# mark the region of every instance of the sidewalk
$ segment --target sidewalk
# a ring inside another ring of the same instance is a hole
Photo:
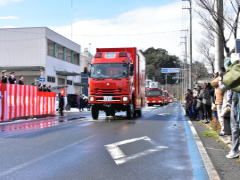
[[[230,142],[230,138],[229,136],[223,137],[218,136],[218,133],[213,130],[213,128],[208,125],[204,124],[203,122],[197,121],[191,121],[194,126],[206,150],[211,160],[221,179],[232,180],[239,180],[240,174],[240,160],[239,158],[233,159],[228,159],[225,157],[228,153],[230,150],[231,145],[229,144]]]

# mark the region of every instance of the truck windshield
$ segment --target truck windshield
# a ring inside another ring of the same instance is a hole
[[[147,90],[146,94],[148,98],[149,97],[158,97],[162,95],[162,94],[161,90]]]
[[[129,73],[129,65],[125,63],[100,63],[98,64],[94,64],[91,66],[91,70],[90,77],[93,78],[120,78],[127,77]]]

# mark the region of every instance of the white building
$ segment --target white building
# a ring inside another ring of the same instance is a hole
[[[16,76],[22,75],[24,76],[25,84],[30,84],[37,81],[42,80],[44,81],[43,84],[50,85],[53,87],[62,87],[67,86],[67,94],[79,93],[81,84],[80,77],[81,72],[80,69],[80,45],[79,45],[55,32],[45,27],[38,27],[36,28],[8,28],[0,29],[0,70],[6,69],[8,71],[14,71],[16,74]]]

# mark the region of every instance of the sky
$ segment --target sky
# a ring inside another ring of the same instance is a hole
[[[150,47],[166,49],[169,53],[180,57],[183,53],[182,49],[181,38],[185,34],[180,30],[188,28],[188,12],[182,12],[183,4],[181,0],[103,0],[92,0],[88,1],[84,0],[0,0],[0,27],[39,27],[44,26],[49,28],[76,42],[81,45],[82,49],[87,48],[92,52],[99,47],[135,47],[144,50]],[[194,37],[193,42],[198,42],[200,31],[197,17],[194,17]],[[197,51],[194,49],[194,55],[195,53],[197,58]],[[193,48],[196,49],[195,44]]]

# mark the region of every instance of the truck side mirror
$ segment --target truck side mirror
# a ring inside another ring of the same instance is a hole
[[[129,72],[130,76],[132,76],[134,75],[134,65],[132,64],[130,64],[130,74]]]

